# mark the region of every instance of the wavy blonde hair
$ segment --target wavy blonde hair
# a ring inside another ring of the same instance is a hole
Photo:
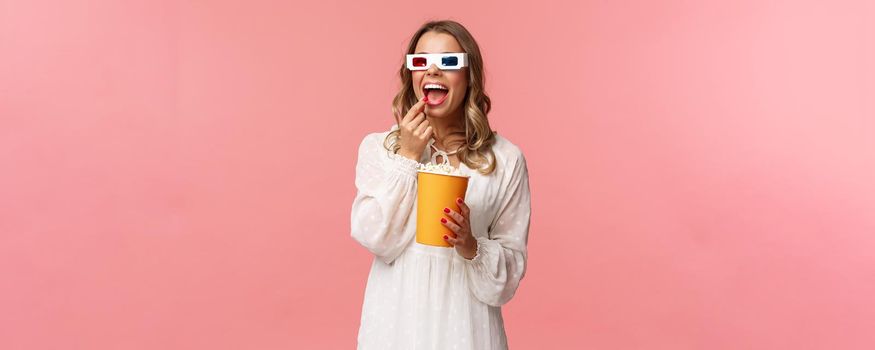
[[[482,175],[487,175],[493,172],[496,166],[495,156],[492,147],[496,140],[496,132],[492,130],[487,119],[487,115],[491,107],[491,101],[485,92],[485,86],[482,56],[478,45],[467,29],[457,22],[448,20],[431,21],[424,24],[415,32],[408,45],[407,54],[415,53],[416,46],[421,36],[428,32],[437,32],[452,35],[458,42],[468,57],[468,85],[466,94],[463,101],[465,125],[465,147],[461,148],[457,154],[461,162],[472,169],[477,169]],[[396,124],[417,101],[412,81],[412,73],[406,67],[406,61],[403,61],[399,73],[402,82],[400,90],[393,99],[392,111],[396,118]],[[383,144],[387,150],[397,153],[401,146],[398,141],[400,136],[400,129],[395,129],[388,134]]]

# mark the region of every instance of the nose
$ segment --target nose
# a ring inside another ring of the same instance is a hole
[[[434,64],[432,64],[426,71],[426,75],[432,76],[435,75],[439,75],[443,72]]]

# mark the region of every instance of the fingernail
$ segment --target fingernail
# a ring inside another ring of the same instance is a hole
[[[441,222],[443,223],[447,223],[447,220],[445,218],[441,218]]]
[[[457,203],[461,203],[460,204],[463,202],[461,198],[457,198]]]
[[[448,236],[444,235],[443,237],[445,240],[448,239]]]
[[[445,208],[442,210],[446,213],[450,213],[450,209],[446,208]]]

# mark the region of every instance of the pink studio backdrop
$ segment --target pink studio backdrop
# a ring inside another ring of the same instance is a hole
[[[867,1],[541,1],[530,3],[447,1],[439,3],[332,1],[0,1],[0,339],[2,349],[353,349],[371,256],[348,236],[357,145],[365,134],[390,128],[390,106],[406,40],[425,19],[453,18],[468,26],[484,50],[493,127],[522,148],[528,159],[533,199],[529,270],[515,298],[503,308],[510,346],[520,349],[870,349],[875,342],[875,94],[875,5]]]

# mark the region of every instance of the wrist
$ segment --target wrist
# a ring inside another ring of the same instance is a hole
[[[463,256],[464,258],[468,260],[472,260],[477,256],[477,252],[479,243],[478,244],[476,240],[474,240],[474,245],[473,249],[469,249]]]
[[[419,161],[419,157],[409,152],[407,152],[404,150],[399,150],[398,154],[404,157],[418,162]]]

